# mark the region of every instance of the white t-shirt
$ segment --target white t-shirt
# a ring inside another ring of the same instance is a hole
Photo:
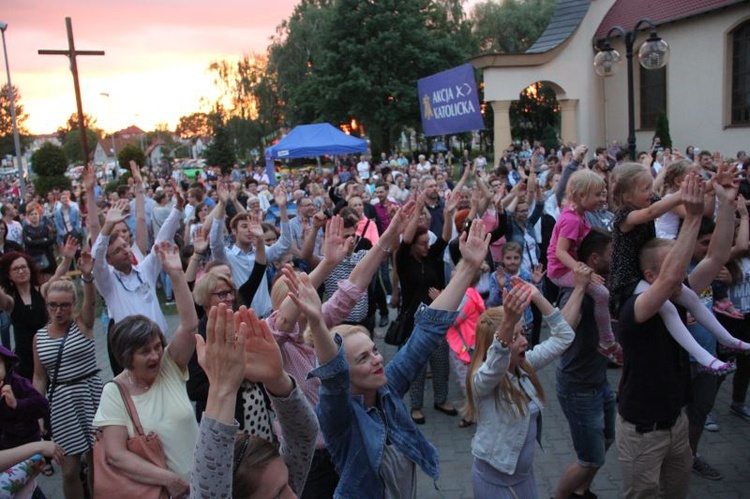
[[[369,162],[366,161],[362,161],[357,164],[357,170],[361,179],[364,180],[368,180],[370,177],[370,166]]]
[[[186,381],[190,377],[186,369],[183,373],[171,358],[168,346],[161,360],[160,370],[155,383],[145,394],[131,396],[146,434],[153,431],[159,436],[165,452],[167,467],[189,483],[194,450],[198,435],[198,427],[195,417],[194,411],[186,392]],[[110,382],[104,386],[100,404],[92,424],[97,427],[114,426],[125,426],[131,439],[135,434],[135,429],[128,415],[125,404],[117,387]]]

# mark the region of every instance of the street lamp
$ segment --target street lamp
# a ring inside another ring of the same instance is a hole
[[[3,48],[6,68],[8,88],[8,94],[10,103],[10,107],[14,140],[15,151],[18,163],[19,173],[19,189],[22,200],[25,199],[26,188],[25,187],[24,172],[21,152],[20,139],[17,123],[12,82],[11,81],[11,75],[10,71],[5,38],[5,32],[8,26],[7,23],[0,21],[0,31],[2,35]]]
[[[116,148],[115,135],[115,128],[113,118],[112,108],[110,94],[105,92],[100,92],[100,95],[106,97],[108,101],[110,123],[111,129],[112,148],[114,160],[113,161],[113,176],[115,179],[118,177],[119,167]]]
[[[667,64],[670,53],[668,44],[657,36],[655,24],[648,19],[640,19],[631,31],[627,32],[620,26],[614,26],[607,33],[603,46],[594,58],[594,66],[596,74],[603,77],[609,77],[618,72],[623,57],[611,45],[610,40],[615,31],[623,37],[626,46],[628,98],[628,147],[630,159],[636,160],[636,146],[634,108],[634,88],[633,65],[634,43],[639,31],[644,24],[651,29],[649,37],[640,47],[638,51],[639,62],[643,68],[649,70],[660,69]]]

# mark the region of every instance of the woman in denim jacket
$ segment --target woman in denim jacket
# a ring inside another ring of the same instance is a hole
[[[489,309],[481,316],[477,327],[476,348],[467,379],[467,396],[466,419],[472,418],[478,422],[478,427],[472,442],[473,464],[472,479],[475,498],[537,498],[533,467],[534,440],[541,440],[541,411],[545,395],[534,370],[544,367],[562,354],[573,341],[574,333],[562,314],[548,302],[536,287],[514,276],[512,280],[513,290],[505,293],[503,307]],[[521,319],[524,311],[532,302],[539,308],[551,331],[551,337],[526,354],[527,338],[522,333]]]
[[[316,355],[320,366],[309,374],[321,378],[320,397],[316,410],[327,445],[341,478],[335,492],[334,498],[368,497],[377,498],[416,497],[416,465],[420,466],[425,473],[437,481],[439,470],[437,451],[416,428],[402,399],[412,382],[425,366],[430,356],[455,320],[457,307],[486,255],[489,241],[481,221],[474,221],[470,232],[461,236],[461,251],[463,259],[449,284],[430,306],[420,305],[416,313],[414,331],[406,344],[386,367],[381,356],[366,330],[356,327],[340,327],[332,329],[336,336],[330,334],[323,320],[318,296],[305,273],[298,278],[288,270],[284,271],[291,298],[306,316],[314,338]]]

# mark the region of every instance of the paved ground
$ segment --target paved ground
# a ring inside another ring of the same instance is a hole
[[[701,455],[725,476],[721,481],[710,481],[695,476],[691,478],[690,498],[735,498],[750,497],[750,481],[748,477],[750,458],[750,424],[728,413],[731,394],[731,379],[721,387],[714,413],[721,430],[717,433],[705,432],[701,444]],[[427,438],[438,447],[440,455],[441,476],[436,488],[427,476],[419,472],[418,498],[472,498],[470,474],[472,461],[470,442],[474,432],[472,428],[462,429],[457,427],[459,418],[446,416],[432,409],[431,381],[426,382],[425,410],[426,422],[422,429]],[[548,397],[543,415],[544,427],[542,438],[544,450],[536,448],[535,469],[540,498],[551,497],[561,474],[574,457],[567,424],[555,396],[554,383],[555,365],[550,365],[539,374]],[[615,498],[619,496],[620,476],[616,450],[613,445],[607,457],[607,462],[595,479],[591,490],[601,498]],[[97,356],[103,379],[107,380],[111,378],[102,326],[97,322]],[[61,475],[58,469],[52,478],[41,477],[38,481],[48,498],[62,499]],[[460,389],[452,376],[449,398],[457,404],[461,403]],[[609,370],[609,380],[615,388],[619,379],[619,370]],[[166,310],[171,326],[176,322],[175,308],[170,306]],[[381,345],[387,358],[395,354],[395,347]]]

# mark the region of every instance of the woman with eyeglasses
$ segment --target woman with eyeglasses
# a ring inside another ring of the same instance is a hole
[[[42,284],[39,270],[33,258],[26,254],[19,251],[12,251],[5,254],[0,261],[0,310],[8,313],[14,327],[15,353],[20,358],[20,362],[16,372],[30,380],[33,380],[34,368],[32,340],[37,331],[46,325],[48,316],[43,296],[46,288],[53,280],[59,278],[71,263],[77,249],[77,244],[75,240],[69,239],[62,251],[64,262],[58,267],[57,272],[48,283]]]
[[[144,315],[131,315],[118,322],[113,329],[110,338],[113,353],[124,370],[113,379],[130,394],[145,433],[157,433],[163,446],[167,467],[162,469],[129,450],[126,444],[136,433],[119,390],[111,383],[105,385],[93,424],[102,430],[105,458],[114,470],[144,484],[162,486],[171,497],[183,497],[188,491],[188,484],[192,461],[192,454],[198,432],[192,406],[187,396],[188,363],[195,350],[195,331],[198,325],[198,320],[177,248],[164,241],[154,248],[163,267],[173,282],[178,316],[178,325],[168,343],[163,332],[155,322]]]
[[[205,339],[209,310],[223,303],[230,310],[235,309],[235,305],[243,305],[250,307],[256,291],[261,284],[266,268],[265,244],[262,236],[263,230],[257,215],[251,215],[250,228],[255,238],[256,259],[248,281],[238,288],[232,279],[231,270],[227,264],[213,265],[196,283],[193,290],[193,297],[196,304],[203,309],[204,313],[199,323],[198,332]],[[262,385],[247,380],[242,385],[238,393],[235,414],[241,431],[268,440],[274,440],[271,419]],[[190,377],[187,383],[188,396],[195,404],[196,419],[199,423],[205,410],[209,391],[209,379],[199,364],[195,353],[188,364]]]
[[[50,429],[52,438],[63,448],[66,459],[61,463],[63,474],[63,491],[66,499],[85,497],[80,475],[81,458],[84,454],[90,463],[94,437],[92,424],[102,389],[102,382],[98,374],[94,338],[95,304],[96,293],[93,283],[93,259],[89,251],[83,251],[77,264],[82,273],[83,299],[80,314],[76,315],[77,294],[75,285],[69,280],[54,280],[46,289],[46,307],[50,318],[46,326],[39,330],[33,340],[34,364],[33,384],[39,392],[46,395],[50,405]]]

